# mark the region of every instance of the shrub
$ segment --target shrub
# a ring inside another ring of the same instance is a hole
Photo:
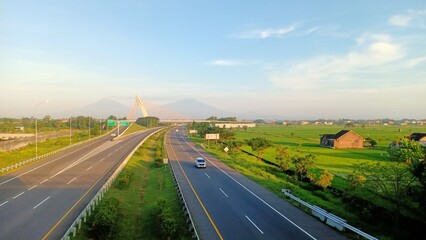
[[[91,235],[97,239],[114,239],[113,232],[113,228],[115,223],[117,219],[118,213],[119,200],[115,198],[104,198],[100,203],[97,212],[95,213],[92,225],[93,227],[91,230]]]
[[[176,235],[178,226],[176,221],[173,217],[173,215],[170,208],[166,205],[166,201],[163,199],[159,199],[157,203],[157,210],[156,212],[158,213],[156,221],[159,225],[160,235],[165,239],[172,239],[172,237]]]
[[[133,174],[133,172],[128,170],[128,171],[123,172],[118,182],[119,182],[119,188],[122,189],[128,186],[132,178]]]

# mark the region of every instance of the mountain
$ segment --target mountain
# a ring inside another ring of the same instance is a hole
[[[195,119],[205,119],[211,117],[211,116],[224,117],[228,116],[229,114],[214,107],[204,103],[195,99],[184,99],[168,104],[162,106],[162,107],[173,111],[181,114],[184,118]]]
[[[124,105],[116,101],[106,98],[104,98],[94,103],[78,108],[69,111],[63,112],[58,115],[63,116],[91,116],[97,118],[104,119],[112,115],[120,118],[122,117],[126,117],[130,111],[130,107]]]
[[[223,117],[234,116],[195,99],[184,99],[175,102],[163,105],[158,105],[145,101],[144,105],[149,115],[158,117],[161,119],[205,119],[211,116]],[[55,114],[62,117],[75,116],[91,116],[97,118],[106,118],[111,115],[113,115],[120,118],[128,116],[134,104],[127,106],[114,100],[105,98],[94,103],[75,109]],[[133,117],[135,119],[142,116],[141,111],[136,107]]]

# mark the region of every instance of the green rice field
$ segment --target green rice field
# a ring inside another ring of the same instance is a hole
[[[316,166],[321,169],[325,169],[340,174],[352,172],[354,164],[365,162],[383,161],[387,160],[387,147],[393,141],[408,135],[414,132],[426,132],[426,126],[362,126],[349,128],[344,126],[304,125],[285,126],[279,125],[261,125],[254,128],[250,128],[245,131],[241,129],[235,131],[237,139],[243,141],[255,137],[261,136],[271,141],[276,145],[282,145],[288,147],[291,154],[295,154],[299,151],[299,155],[314,154],[318,156]],[[377,141],[377,145],[373,148],[355,149],[333,149],[320,146],[320,136],[323,134],[335,134],[341,130],[353,130],[358,134],[365,138],[369,137]],[[269,148],[262,157],[273,162],[275,161],[275,148]],[[244,145],[242,149],[252,152],[250,146]]]

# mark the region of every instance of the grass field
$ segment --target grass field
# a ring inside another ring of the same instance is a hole
[[[375,126],[355,127],[349,128],[342,126],[290,126],[262,125],[255,128],[251,128],[246,131],[242,130],[235,131],[238,140],[249,139],[253,137],[262,136],[270,140],[276,145],[282,145],[288,147],[293,155],[299,149],[301,155],[312,153],[318,156],[316,164],[318,168],[331,170],[331,171],[344,174],[352,171],[355,163],[381,161],[387,160],[387,154],[386,149],[391,142],[414,132],[425,132],[426,128],[421,126]],[[352,130],[365,138],[369,137],[377,141],[377,146],[373,148],[355,149],[333,149],[321,147],[319,143],[321,134],[334,134],[344,129]],[[262,157],[273,162],[275,161],[275,148],[269,148]],[[251,152],[250,146],[244,146],[241,148]]]
[[[35,157],[36,153],[35,148],[35,144],[30,144],[18,150],[7,152],[0,152],[0,168],[6,167],[25,160],[30,159]],[[70,145],[70,141],[69,137],[62,137],[58,138],[54,138],[48,139],[43,142],[38,142],[38,156],[66,147]],[[71,138],[71,145],[81,141],[88,140],[89,138],[87,131],[75,132],[74,133]]]
[[[173,239],[190,239],[191,237],[174,185],[170,171],[167,165],[159,167],[154,164],[156,148],[164,136],[165,130],[160,133],[154,135],[145,142],[135,153],[118,177],[102,201],[106,198],[113,198],[118,199],[118,212],[117,219],[113,228],[113,235],[111,239],[120,239],[124,240],[137,239],[162,239],[159,233],[158,226],[155,225],[155,220],[158,204],[158,200],[162,200],[166,202],[178,227],[177,232]],[[92,226],[89,221],[80,233],[77,239],[92,239],[88,230]],[[130,175],[130,181],[124,185],[121,179],[126,175]]]

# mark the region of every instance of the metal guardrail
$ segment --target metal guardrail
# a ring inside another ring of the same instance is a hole
[[[137,150],[148,138],[162,129],[158,129],[150,134],[138,144],[120,165],[114,172],[106,182],[100,189],[79,215],[71,225],[67,231],[61,239],[62,240],[69,240],[71,236],[70,235],[72,232],[72,236],[75,237],[77,232],[77,230],[81,228],[82,222],[86,222],[87,218],[95,208],[109,188],[118,175],[125,166],[130,159]]]
[[[372,240],[378,240],[378,239],[352,226],[346,223],[346,220],[343,219],[337,216],[332,214],[317,206],[313,205],[310,204],[293,195],[292,196],[291,190],[287,189],[282,189],[282,193],[293,200],[306,207],[310,209],[312,214],[313,215],[317,217],[323,222],[324,222],[329,225],[336,228],[341,231],[348,229],[361,236],[367,239]]]
[[[0,169],[0,173],[8,172],[9,171],[17,168],[27,164],[38,160],[49,156],[64,150],[69,149],[69,148],[77,145],[82,143],[84,142],[81,142],[65,147],[36,157],[22,161],[18,163],[5,167]]]
[[[175,174],[172,166],[170,163],[170,169],[169,167],[171,174],[172,174],[176,189],[183,206],[182,207],[187,217],[187,221],[190,225],[190,226],[189,230],[194,233],[193,238],[198,240],[200,239],[195,227],[195,225],[191,215],[185,199],[182,192],[180,185],[175,176]]]

